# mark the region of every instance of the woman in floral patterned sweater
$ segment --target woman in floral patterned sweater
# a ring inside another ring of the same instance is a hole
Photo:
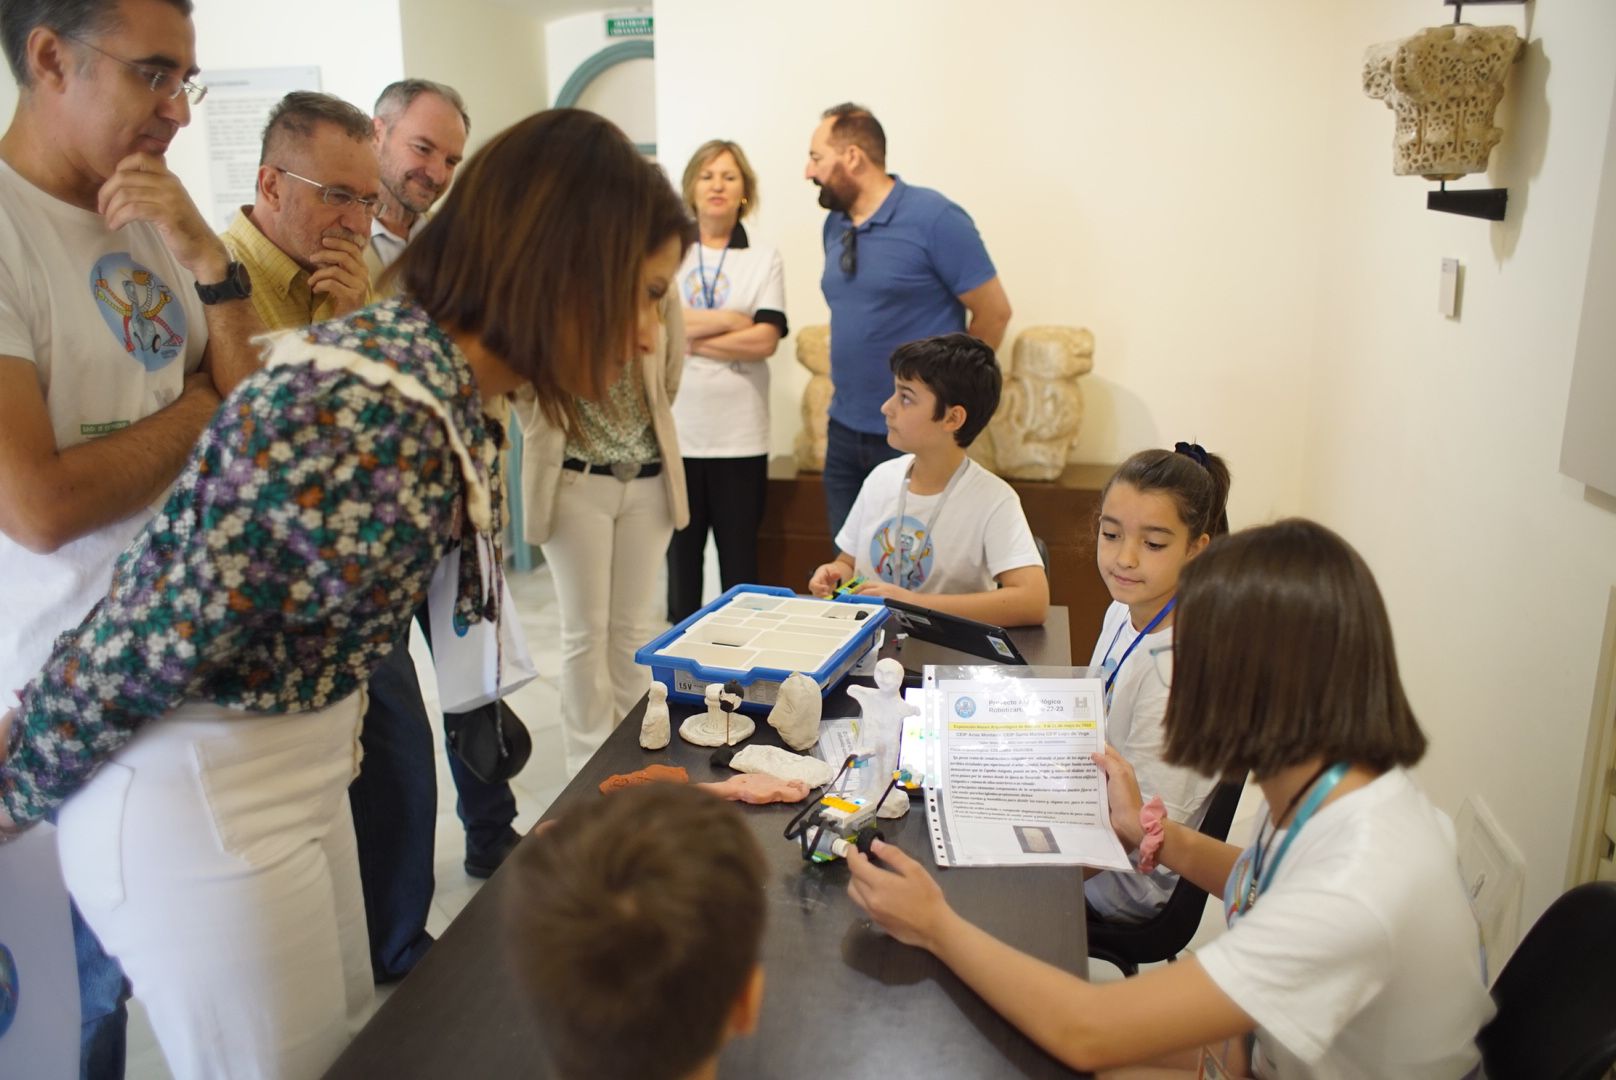
[[[118,562],[110,592],[77,629],[61,636],[45,669],[21,692],[19,709],[0,720],[0,831],[26,827],[57,808],[64,874],[88,921],[125,966],[176,1076],[318,1076],[340,1052],[371,1001],[371,980],[346,787],[358,769],[362,689],[379,660],[402,642],[434,568],[452,544],[467,540],[457,611],[469,620],[499,617],[497,589],[485,596],[473,551],[498,554],[501,429],[482,403],[530,387],[541,410],[566,425],[578,396],[599,398],[633,357],[653,349],[659,307],[688,242],[689,225],[676,193],[615,127],[591,113],[554,109],[505,130],[467,163],[440,211],[395,264],[401,298],[270,340],[263,367],[223,403],[162,510]]]

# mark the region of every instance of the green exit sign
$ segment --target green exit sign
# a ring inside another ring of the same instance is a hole
[[[606,32],[608,37],[632,37],[653,35],[653,15],[606,15]]]

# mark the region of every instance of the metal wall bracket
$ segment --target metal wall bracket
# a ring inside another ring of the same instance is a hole
[[[1446,190],[1445,182],[1439,190],[1427,192],[1427,209],[1464,215],[1494,221],[1505,220],[1508,189],[1474,189],[1454,191]]]

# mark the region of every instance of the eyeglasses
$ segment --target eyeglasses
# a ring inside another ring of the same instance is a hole
[[[191,105],[199,104],[206,96],[209,87],[189,81],[171,70],[131,61],[115,55],[75,35],[63,34],[67,38],[117,62],[137,73],[152,92],[170,100],[185,95]]]
[[[843,247],[840,258],[840,268],[844,275],[850,277],[856,275],[857,265],[857,232],[856,227],[850,225],[843,233],[841,239]]]
[[[1164,685],[1170,688],[1172,683],[1172,674],[1173,644],[1165,645],[1148,649],[1147,652],[1151,659],[1158,677]]]
[[[289,177],[318,188],[322,202],[327,205],[341,209],[357,205],[372,218],[376,217],[381,213],[382,204],[380,196],[362,197],[345,188],[327,185],[300,175],[278,166],[269,166]]]

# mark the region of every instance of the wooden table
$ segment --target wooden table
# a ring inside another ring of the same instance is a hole
[[[721,1057],[720,1075],[741,1078],[938,1076],[942,1077],[1068,1077],[1074,1075],[1012,1028],[931,955],[896,942],[867,922],[847,898],[845,864],[807,864],[781,831],[798,806],[742,807],[768,858],[768,919],[763,948],[767,987],[758,1033],[730,1044]],[[501,901],[516,879],[496,872],[329,1071],[329,1078],[545,1076],[539,1043],[504,957],[506,938],[499,924]],[[945,869],[936,873],[950,904],[963,915],[1021,949],[1083,976],[1087,970],[1085,912],[1078,868]],[[648,753],[637,746],[643,699],[545,814],[546,819],[585,813],[602,798],[596,787],[605,776],[659,763],[685,766],[694,782],[722,778],[730,771],[709,766],[710,750],[685,743],[676,734],[679,721],[693,709],[671,702],[675,735],[667,749]],[[1063,665],[1071,662],[1067,611],[1056,606],[1045,627],[1010,632],[1030,663]],[[931,867],[923,812],[918,802],[904,819],[881,823],[886,838]],[[857,710],[840,689],[826,700],[826,717],[853,715]],[[779,746],[777,733],[759,718],[756,741]],[[923,643],[908,642],[905,661],[912,662]]]

